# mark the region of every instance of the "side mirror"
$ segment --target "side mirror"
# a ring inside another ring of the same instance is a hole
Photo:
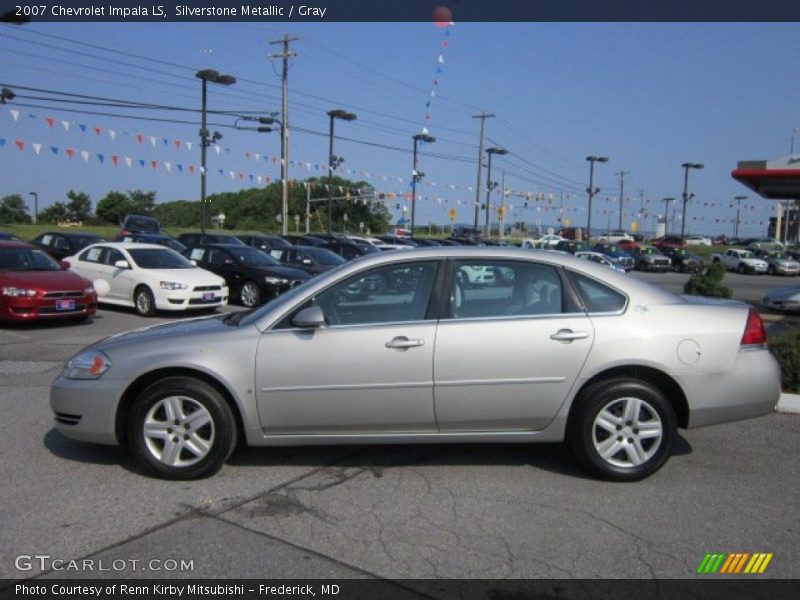
[[[224,264],[227,265],[233,265],[234,263],[233,259],[229,258],[227,258],[224,260]]]
[[[301,260],[302,264],[307,265],[312,265],[312,261],[310,259],[306,258]]]
[[[68,270],[71,266],[70,262],[65,260],[61,260],[60,262],[60,266],[65,270]]]
[[[120,269],[130,269],[130,266],[127,260],[119,260],[114,263],[114,267]]]
[[[197,265],[197,261],[193,259],[190,259],[189,261],[192,265],[196,267]]]
[[[325,318],[321,307],[317,306],[311,306],[300,311],[292,320],[293,325],[300,328],[318,328],[325,325]]]

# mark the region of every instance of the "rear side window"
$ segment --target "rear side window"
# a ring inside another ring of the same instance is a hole
[[[587,312],[594,313],[617,312],[623,310],[626,304],[627,300],[626,296],[610,287],[592,278],[570,271],[569,276],[578,292]]]

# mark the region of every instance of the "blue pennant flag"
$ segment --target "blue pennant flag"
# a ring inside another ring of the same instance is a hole
[[[85,133],[87,129],[87,126],[84,124],[79,124],[79,129],[80,127],[81,131]]]
[[[99,162],[104,163],[104,155],[98,153],[97,155]]]
[[[181,171],[181,174],[183,170],[183,166],[181,164],[177,164],[176,166],[180,173]]]
[[[162,138],[163,142],[163,143],[165,146],[169,144],[169,140],[166,138]]]
[[[224,171],[222,170],[224,169],[219,169],[218,171],[220,176],[223,176]]]
[[[0,147],[1,147],[5,146],[6,142],[6,139],[4,138],[0,138]]]
[[[57,155],[59,151],[59,148],[54,146],[51,146],[50,148],[52,153],[55,155]]]
[[[143,159],[139,159],[139,161],[138,161],[141,167],[144,167],[145,165],[145,160]]]

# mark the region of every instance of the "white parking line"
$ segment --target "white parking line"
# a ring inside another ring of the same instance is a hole
[[[19,339],[26,341],[30,341],[32,339],[30,336],[26,336],[22,334],[17,333],[8,331],[0,331],[0,335],[7,335],[7,336]]]

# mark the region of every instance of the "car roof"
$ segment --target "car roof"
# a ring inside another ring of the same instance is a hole
[[[130,250],[141,249],[152,249],[167,250],[169,249],[157,244],[152,244],[140,242],[99,242],[86,247],[88,248],[98,246],[108,247],[116,249]],[[83,248],[81,251],[85,250],[87,248]]]
[[[0,248],[36,248],[36,246],[24,242],[13,240],[0,240]]]
[[[76,231],[50,231],[44,232],[39,235],[61,235],[67,237],[91,237],[95,238],[102,239],[102,236],[92,233]]]

